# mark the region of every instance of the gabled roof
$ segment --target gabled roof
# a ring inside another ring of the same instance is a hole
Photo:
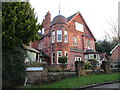
[[[29,46],[23,45],[23,47],[25,50],[29,50],[29,51],[37,53],[42,53],[37,50]]]
[[[112,53],[119,45],[120,47],[120,44],[119,44],[115,46],[110,53]]]
[[[78,12],[72,15],[67,18],[68,22],[75,16]]]
[[[77,15],[80,15],[82,19],[85,24],[85,25],[90,33],[94,39],[95,40],[96,40],[93,34],[87,24],[85,20],[80,12],[78,12],[72,15],[67,18],[69,24]]]

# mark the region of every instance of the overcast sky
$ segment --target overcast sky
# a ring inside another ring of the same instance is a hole
[[[38,16],[38,22],[41,23],[47,11],[50,11],[52,20],[57,14],[58,16],[59,10],[59,3],[60,1],[60,5],[61,15],[65,16],[66,18],[79,11],[80,11],[82,15],[92,32],[97,40],[99,40],[103,39],[103,38],[105,34],[105,32],[110,32],[109,28],[110,30],[109,22],[111,22],[111,18],[113,22],[116,22],[118,18],[118,3],[120,0],[30,0],[30,2],[33,8],[35,8],[36,16]]]

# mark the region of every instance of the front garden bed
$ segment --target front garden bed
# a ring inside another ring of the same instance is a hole
[[[80,77],[75,77],[63,79],[59,81],[57,81],[53,83],[40,86],[32,86],[20,87],[23,88],[77,88],[89,85],[100,83],[111,81],[115,81],[120,80],[120,78],[118,77],[120,74],[120,73],[114,73],[110,74],[106,74],[92,75],[88,75]]]

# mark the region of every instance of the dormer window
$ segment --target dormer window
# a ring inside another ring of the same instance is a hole
[[[57,42],[62,42],[62,30],[57,30]]]
[[[83,32],[84,32],[83,29],[83,25],[77,22],[75,22],[76,30]]]

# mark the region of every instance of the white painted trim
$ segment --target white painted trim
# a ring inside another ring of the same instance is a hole
[[[110,53],[112,53],[119,45],[120,47],[120,44],[119,44],[115,46]]]

